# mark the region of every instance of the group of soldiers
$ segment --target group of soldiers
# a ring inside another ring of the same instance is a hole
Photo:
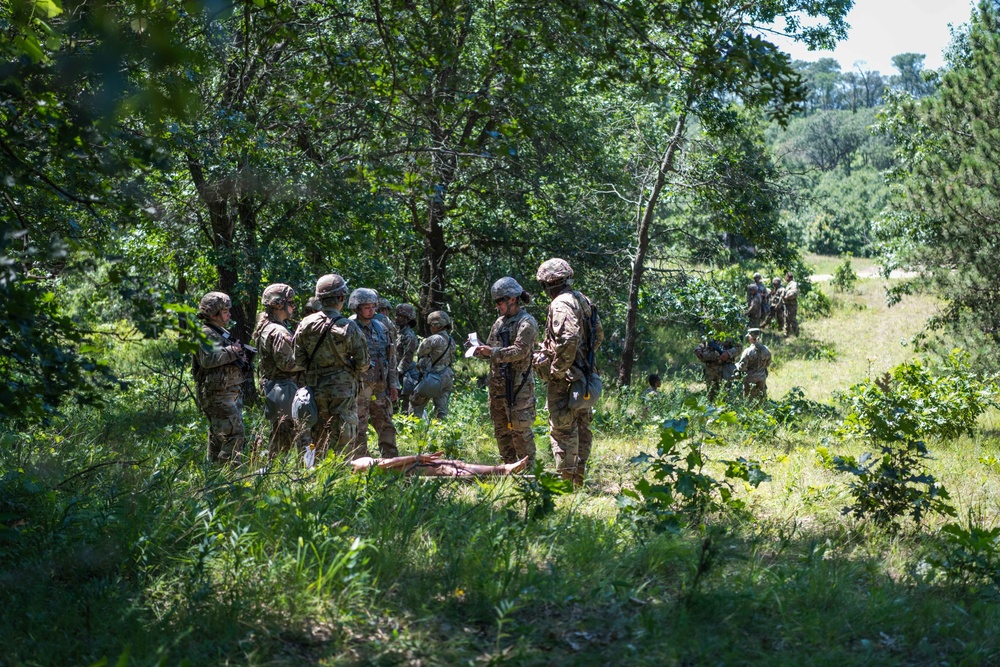
[[[773,278],[770,290],[764,283],[760,273],[754,273],[753,282],[747,286],[747,307],[745,313],[749,324],[746,336],[747,345],[744,349],[739,342],[721,334],[705,338],[693,351],[703,366],[704,376],[710,402],[714,401],[721,386],[733,383],[739,374],[742,380],[743,396],[748,399],[759,400],[766,398],[766,381],[771,360],[771,352],[761,340],[763,326],[767,327],[773,322],[777,331],[784,330],[786,336],[797,336],[799,332],[797,313],[799,289],[792,273],[786,272],[784,285],[779,277]]]
[[[208,459],[217,462],[236,462],[246,441],[242,412],[242,386],[254,354],[260,358],[260,390],[271,427],[268,449],[271,456],[313,448],[318,461],[331,450],[353,461],[368,457],[368,423],[378,435],[379,454],[387,460],[398,456],[393,411],[397,408],[423,418],[427,404],[433,400],[437,418],[445,419],[454,382],[453,364],[457,351],[449,315],[442,310],[429,313],[426,319],[430,334],[421,341],[414,331],[416,312],[412,304],[402,303],[394,308],[373,289],[358,288],[349,293],[346,280],[338,274],[327,274],[318,279],[305,316],[292,332],[289,322],[296,308],[294,288],[281,282],[267,286],[262,296],[262,309],[252,336],[253,346],[241,344],[229,334],[231,299],[222,292],[210,292],[201,299],[198,312],[207,342],[194,354],[193,367],[199,407],[209,420]],[[583,378],[589,384],[595,373],[593,357],[604,337],[596,307],[587,297],[572,288],[573,270],[567,261],[553,257],[540,265],[535,276],[550,300],[544,339],[537,350],[538,322],[524,309],[532,298],[512,276],[498,279],[490,289],[498,314],[485,345],[476,346],[472,356],[489,361],[488,388],[490,413],[503,464],[534,464],[535,374],[547,384],[550,436],[557,472],[565,479],[582,486],[592,444],[591,405],[579,406],[572,388]],[[306,387],[315,407],[315,425],[293,417],[293,397]],[[353,314],[343,315],[345,305]]]
[[[783,330],[787,336],[797,336],[799,332],[797,313],[799,289],[792,273],[785,273],[785,283],[778,277],[773,278],[770,289],[763,281],[760,273],[754,273],[753,282],[747,285],[747,306],[745,314],[749,322],[749,328],[766,328],[773,322],[777,331]]]

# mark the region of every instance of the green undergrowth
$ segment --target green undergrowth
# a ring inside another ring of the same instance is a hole
[[[852,502],[850,477],[824,464],[820,449],[842,430],[849,408],[811,400],[795,388],[761,405],[746,404],[732,391],[715,407],[681,380],[652,395],[609,387],[593,421],[597,437],[586,489],[570,494],[540,468],[537,478],[460,482],[382,473],[352,474],[335,458],[308,472],[293,459],[270,464],[250,457],[242,467],[226,471],[204,464],[204,424],[187,400],[162,401],[175,391],[166,359],[160,379],[145,379],[104,409],[78,408],[42,428],[0,433],[0,629],[5,639],[0,664],[260,665],[697,664],[825,665],[990,664],[1000,659],[997,522],[1000,492],[999,414],[990,407],[970,435],[965,425],[944,439],[928,431],[928,471],[948,490],[958,518],[935,515],[893,530],[842,512]],[[470,381],[456,393],[448,422],[399,419],[401,452],[440,450],[470,461],[497,461],[484,391]],[[648,489],[650,502],[661,502],[643,478],[672,485],[664,522],[619,507],[631,489]],[[540,462],[551,470],[542,400],[535,431]],[[844,440],[836,449],[843,456],[860,456],[869,443]],[[264,431],[261,417],[250,411],[248,423],[257,436]],[[689,481],[711,495],[688,497]],[[648,467],[654,456],[671,467]]]

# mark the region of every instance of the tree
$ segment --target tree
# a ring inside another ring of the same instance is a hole
[[[899,73],[893,80],[893,84],[899,89],[915,97],[921,97],[927,95],[933,90],[933,84],[931,80],[925,77],[923,64],[926,55],[909,52],[896,55],[892,57],[892,63]]]
[[[1000,147],[995,140],[1000,130],[1000,94],[996,85],[996,73],[1000,68],[1000,23],[995,3],[982,2],[973,16],[962,59],[944,72],[938,92],[918,102],[903,94],[892,97],[880,127],[896,141],[899,164],[895,199],[880,224],[879,237],[886,268],[909,266],[925,273],[921,286],[933,281],[934,291],[947,302],[936,324],[972,323],[996,343],[1000,341],[1000,247]]]

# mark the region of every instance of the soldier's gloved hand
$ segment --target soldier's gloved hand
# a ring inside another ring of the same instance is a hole
[[[241,345],[237,344],[233,344],[226,347],[224,349],[235,357],[240,359],[245,360],[245,354]]]

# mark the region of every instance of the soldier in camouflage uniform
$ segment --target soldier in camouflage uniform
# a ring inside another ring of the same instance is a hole
[[[563,479],[573,481],[579,488],[583,483],[593,440],[590,424],[592,416],[591,408],[571,408],[569,404],[571,383],[588,372],[590,354],[598,348],[603,340],[603,330],[594,305],[587,297],[571,288],[573,271],[569,263],[562,259],[554,258],[542,263],[535,276],[551,300],[548,310],[546,332],[541,351],[533,356],[534,367],[543,381],[547,381],[547,406],[549,411],[550,438],[557,469]]]
[[[303,317],[322,311],[322,306],[320,300],[315,297],[310,297],[307,301],[303,309]]]
[[[375,317],[385,326],[388,331],[392,345],[395,347],[399,332],[393,320],[393,309],[391,303],[385,297],[378,297],[378,302],[376,308],[376,313]]]
[[[456,346],[449,332],[452,326],[451,317],[445,311],[434,311],[427,316],[427,323],[432,333],[418,345],[416,366],[421,375],[432,371],[440,376],[443,389],[441,396],[433,399],[438,419],[447,418],[449,400],[454,381],[453,363]],[[425,413],[425,406],[431,399],[415,392],[411,397],[411,414],[422,418]]]
[[[736,367],[736,361],[741,352],[740,345],[727,339],[723,340],[716,338],[705,338],[694,350],[696,357],[702,362],[709,401],[714,402],[722,383],[730,383],[735,375]]]
[[[347,282],[338,274],[329,274],[321,277],[317,282],[314,295],[321,300],[322,310],[303,319],[297,329],[293,340],[296,364],[305,369],[306,383],[310,388],[316,404],[318,420],[311,433],[318,461],[324,458],[331,443],[335,451],[353,460],[367,454],[357,448],[357,404],[358,388],[361,375],[369,366],[369,352],[366,340],[358,324],[341,314],[347,294]]]
[[[242,413],[242,389],[249,360],[241,344],[228,338],[226,328],[230,320],[231,298],[222,292],[209,292],[200,300],[197,317],[204,322],[202,332],[209,342],[200,346],[193,359],[192,369],[196,384],[198,406],[209,420],[209,429],[207,457],[210,462],[235,463],[242,452],[245,440],[245,431]]]
[[[783,294],[783,302],[785,313],[785,332],[787,336],[799,336],[799,327],[797,319],[797,301],[799,293],[798,283],[794,281],[792,272],[788,272],[785,277],[786,283]]]
[[[784,290],[781,282],[781,278],[775,277],[772,281],[772,288],[769,293],[769,298],[770,310],[767,316],[763,322],[762,327],[767,327],[771,321],[775,322],[776,329],[780,331],[784,328],[784,313],[783,298]]]
[[[761,332],[759,328],[750,328],[747,333],[748,345],[740,357],[737,367],[743,374],[743,392],[744,398],[760,401],[766,400],[768,368],[771,362],[771,354],[768,348],[760,342]]]
[[[378,436],[378,446],[383,459],[398,456],[396,429],[392,421],[393,403],[398,397],[399,386],[394,346],[388,330],[375,316],[378,299],[377,293],[373,289],[359,288],[351,292],[348,307],[355,312],[351,319],[356,321],[365,337],[369,352],[370,364],[362,375],[357,405],[358,425],[358,439],[357,450],[368,452],[368,425],[370,420]]]
[[[531,297],[512,277],[505,277],[495,282],[491,288],[491,295],[494,300],[499,316],[493,325],[485,345],[476,348],[475,356],[490,360],[490,372],[487,380],[488,386],[490,414],[503,463],[511,464],[527,457],[529,469],[534,463],[536,451],[532,428],[536,417],[534,376],[531,361],[533,347],[538,337],[538,324],[520,305],[530,303]]]
[[[756,283],[750,283],[747,287],[747,307],[745,313],[751,328],[759,328],[763,315],[763,300],[757,287]]]
[[[397,376],[401,384],[399,412],[403,414],[409,412],[410,398],[413,388],[416,384],[419,373],[416,369],[414,358],[420,341],[413,328],[416,323],[416,314],[415,309],[411,304],[401,303],[396,307],[395,316],[398,333],[396,341]]]
[[[287,284],[270,284],[264,291],[262,298],[263,311],[259,316],[252,338],[260,356],[261,383],[260,388],[265,404],[265,415],[271,425],[268,450],[271,458],[290,450],[295,438],[295,430],[291,413],[291,400],[298,388],[304,385],[303,369],[296,365],[291,331],[288,328],[288,320],[294,312],[295,290]]]

